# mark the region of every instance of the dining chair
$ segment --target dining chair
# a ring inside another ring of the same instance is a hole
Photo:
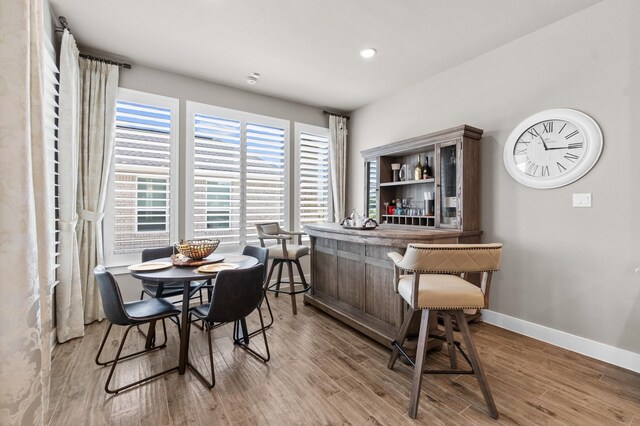
[[[396,252],[388,253],[394,264],[394,283],[396,292],[407,302],[408,308],[396,339],[392,343],[393,349],[388,365],[389,370],[393,368],[398,357],[401,353],[414,367],[408,413],[411,418],[416,418],[422,382],[423,374],[475,374],[491,416],[496,419],[499,415],[486,378],[465,317],[464,309],[482,309],[488,303],[482,289],[490,285],[492,273],[499,269],[502,249],[502,244],[421,244],[413,243],[408,245],[404,257]],[[451,370],[424,370],[427,347],[427,342],[430,337],[447,341]],[[403,345],[408,333],[414,315],[421,315],[420,327],[415,362],[408,355]],[[442,312],[445,328],[445,337],[429,334],[429,316],[432,311]],[[454,340],[452,318],[456,320],[464,341],[468,354],[463,351],[459,342]],[[482,282],[480,287],[464,279],[468,273],[481,273]],[[460,352],[471,369],[459,371],[456,356],[456,349]]]
[[[278,222],[270,222],[266,223],[256,224],[256,228],[259,240],[262,247],[266,247],[265,240],[276,240],[277,244],[269,247],[269,258],[272,260],[270,269],[266,281],[265,287],[267,291],[274,292],[276,298],[281,293],[290,295],[291,299],[293,315],[297,314],[296,300],[295,295],[306,292],[311,288],[306,281],[299,259],[309,254],[309,247],[302,244],[302,238],[303,232],[292,232],[281,228]],[[282,281],[282,272],[285,262],[288,268],[288,275],[289,281]],[[292,264],[295,264],[299,273],[300,281],[294,281]],[[270,284],[272,275],[276,267],[279,267],[278,272],[277,279],[274,284]],[[289,290],[281,290],[281,284],[289,283]],[[297,236],[297,244],[290,244],[286,241],[292,240],[294,236]],[[302,284],[302,289],[296,291],[295,284]]]
[[[176,323],[181,310],[163,298],[155,298],[126,303],[123,302],[121,293],[114,276],[99,264],[94,270],[101,298],[105,316],[109,323],[95,359],[96,364],[103,366],[112,365],[104,389],[108,394],[116,394],[124,390],[159,377],[163,375],[177,370],[178,366],[173,367],[115,389],[109,387],[112,378],[117,365],[120,361],[166,347],[167,333],[165,319],[175,317]],[[159,319],[162,323],[164,340],[162,344],[124,356],[121,355],[125,342],[132,327],[149,323],[154,326]],[[126,327],[114,359],[107,361],[99,361],[113,324]]]
[[[204,322],[208,340],[209,360],[211,371],[211,382],[188,360],[187,364],[202,381],[210,388],[215,387],[215,374],[213,356],[211,330],[229,322],[235,323],[233,337],[234,344],[239,346],[264,363],[268,362],[270,358],[269,348],[261,310],[261,303],[264,297],[264,264],[259,264],[250,268],[233,270],[223,270],[218,273],[213,290],[211,302],[207,304],[194,307],[190,309],[189,328],[192,322],[191,317]],[[264,343],[266,355],[251,347],[246,336],[237,336],[237,324],[256,310],[258,311]]]
[[[165,298],[183,295],[183,285],[180,283],[160,283],[141,280],[142,288],[140,300],[143,300],[146,293],[151,298],[161,297]],[[174,246],[145,249],[142,252],[142,262],[145,262],[157,259],[170,257],[174,252]],[[202,287],[203,283],[192,281],[189,285],[189,299],[193,298],[198,292],[200,304],[204,303],[202,292]],[[181,300],[174,303],[181,303],[182,299]]]
[[[268,248],[252,246],[246,246],[243,250],[242,254],[244,255],[253,257],[257,259],[259,264],[265,265],[263,277],[264,301],[267,307],[270,319],[269,323],[263,326],[266,329],[270,328],[274,321],[274,317],[267,294],[265,284],[267,283],[266,278],[266,267],[268,260],[269,250]],[[261,328],[256,330],[248,333],[249,338],[250,337],[261,332]]]

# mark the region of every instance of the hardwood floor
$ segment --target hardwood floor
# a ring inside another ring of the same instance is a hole
[[[56,346],[53,359],[49,416],[51,425],[158,425],[349,424],[400,425],[418,423],[457,425],[510,424],[640,425],[640,375],[486,324],[472,325],[472,330],[500,415],[498,422],[490,418],[475,378],[471,376],[425,375],[418,417],[414,421],[406,415],[412,370],[399,361],[393,371],[386,368],[390,351],[311,307],[298,304],[298,315],[292,316],[289,298],[270,296],[276,320],[268,335],[272,361],[264,365],[231,343],[231,325],[213,331],[217,387],[208,391],[189,370],[183,377],[175,373],[115,396],[108,396],[103,389],[109,369],[95,365],[94,359],[105,328],[105,322],[88,325],[86,337]],[[177,328],[168,322],[169,340],[167,349],[123,362],[116,371],[114,386],[177,364],[178,337]],[[206,337],[202,331],[192,327],[189,358],[208,374]],[[427,363],[432,368],[449,366],[446,351],[428,354]],[[114,327],[103,356],[113,356],[123,328]],[[132,332],[126,351],[141,347],[143,340],[140,334]],[[260,349],[261,339],[253,339]]]

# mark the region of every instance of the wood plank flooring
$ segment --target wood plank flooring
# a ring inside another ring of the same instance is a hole
[[[216,387],[208,391],[189,370],[183,377],[175,373],[115,396],[108,396],[103,389],[109,369],[95,365],[94,359],[105,328],[105,322],[88,325],[86,336],[55,347],[51,383],[50,425],[285,425],[348,424],[399,425],[414,424],[457,425],[511,424],[519,425],[562,424],[589,425],[640,425],[640,375],[486,324],[472,325],[472,330],[500,415],[498,422],[489,417],[474,376],[425,376],[418,417],[415,421],[406,415],[411,377],[411,369],[399,361],[393,371],[386,368],[390,351],[311,307],[298,304],[298,315],[292,316],[289,298],[270,296],[276,320],[268,335],[272,361],[264,365],[231,343],[232,326],[225,326],[213,331]],[[173,323],[168,323],[169,341],[166,349],[123,362],[116,371],[114,386],[177,364],[178,332]],[[190,357],[208,375],[206,334],[192,326]],[[122,333],[122,327],[114,327],[103,356],[112,358]],[[446,351],[428,354],[427,362],[432,368],[449,367]],[[143,347],[143,339],[139,333],[133,331],[124,352]],[[257,347],[262,350],[261,339],[253,339]]]

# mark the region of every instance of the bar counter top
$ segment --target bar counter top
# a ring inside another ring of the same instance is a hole
[[[322,223],[305,225],[305,231],[309,236],[314,237],[327,238],[356,243],[380,245],[393,247],[406,248],[408,242],[423,243],[451,243],[460,242],[468,238],[475,240],[482,234],[482,231],[467,231],[436,229],[422,229],[418,228],[410,229],[403,227],[383,224],[374,229],[362,230],[345,228],[336,223]]]

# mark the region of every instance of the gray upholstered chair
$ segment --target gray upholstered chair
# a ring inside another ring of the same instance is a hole
[[[464,309],[480,309],[485,307],[487,301],[481,288],[489,288],[492,272],[499,270],[502,244],[443,244],[439,245],[419,244],[409,244],[404,256],[394,252],[389,254],[395,265],[394,279],[396,292],[406,301],[408,307],[403,323],[393,344],[394,348],[387,367],[392,370],[398,357],[402,353],[414,366],[413,380],[408,413],[410,417],[415,418],[417,414],[423,372],[429,374],[475,374],[492,418],[498,418],[498,412],[496,407],[464,314]],[[438,310],[443,316],[451,370],[425,370],[424,366],[429,334],[429,313]],[[418,345],[414,363],[409,357],[402,346],[406,338],[412,318],[421,313],[421,318]],[[464,340],[468,355],[463,352],[459,342],[454,341],[452,318],[455,318]],[[456,349],[461,351],[471,370],[462,371],[458,370],[456,355]],[[482,286],[478,287],[462,277],[469,273],[482,273]]]
[[[95,359],[96,364],[103,366],[112,365],[104,388],[107,393],[113,394],[137,385],[159,377],[167,373],[177,370],[178,366],[173,367],[147,377],[114,389],[109,388],[116,366],[120,361],[148,352],[166,347],[167,336],[165,319],[174,317],[178,324],[178,316],[182,311],[164,298],[154,298],[127,303],[123,302],[120,291],[114,276],[99,264],[94,271],[102,301],[103,309],[109,324]],[[151,323],[155,324],[158,320],[162,321],[164,337],[164,342],[151,348],[136,352],[125,356],[120,356],[131,327]],[[114,324],[127,327],[119,345],[115,358],[109,361],[100,361],[100,357],[110,332]]]
[[[209,359],[211,371],[211,381],[207,380],[201,372],[189,361],[187,363],[197,376],[210,388],[215,387],[215,377],[212,346],[211,330],[221,325],[232,322],[234,323],[234,331],[233,336],[234,344],[238,345],[259,360],[266,363],[270,358],[268,343],[260,306],[264,297],[264,264],[259,264],[247,269],[229,270],[220,271],[217,275],[210,303],[191,308],[189,326],[193,320],[203,320],[208,339]],[[258,311],[265,347],[266,356],[251,347],[247,335],[239,336],[237,325],[255,310]]]
[[[242,254],[253,257],[257,259],[259,264],[265,265],[264,270],[263,283],[263,287],[266,282],[266,266],[268,262],[269,249],[262,247],[250,246],[246,246],[243,250]],[[267,329],[273,324],[274,320],[273,313],[269,301],[266,290],[265,288],[264,293],[264,302],[267,306],[270,319],[269,323],[264,325],[264,328]],[[247,334],[250,336],[252,336],[262,331],[258,329]]]
[[[296,299],[294,295],[308,291],[310,287],[306,281],[304,275],[299,259],[309,254],[309,247],[302,245],[302,238],[303,232],[293,232],[282,229],[276,221],[268,223],[256,224],[257,233],[262,247],[266,247],[265,240],[276,240],[277,244],[269,247],[269,258],[272,262],[265,284],[265,290],[274,292],[276,297],[281,293],[287,294],[291,296],[292,310],[293,314],[297,313]],[[285,263],[288,268],[288,281],[282,281],[282,270]],[[292,264],[295,264],[299,273],[300,281],[294,281]],[[272,275],[276,267],[279,267],[277,279],[274,284],[270,284]],[[284,283],[289,283],[289,290],[282,290],[280,285]],[[288,243],[297,235],[297,244],[292,244]],[[302,284],[302,289],[296,290],[296,284]]]

